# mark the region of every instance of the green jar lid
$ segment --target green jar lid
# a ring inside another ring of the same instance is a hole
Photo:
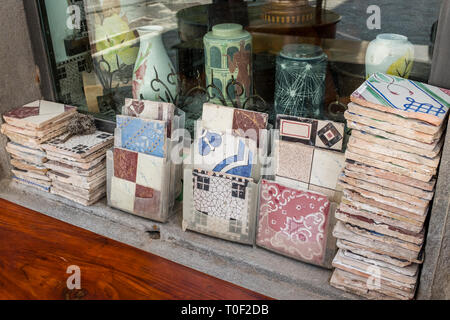
[[[321,47],[313,45],[307,44],[290,44],[285,46],[284,46],[280,54],[282,57],[295,60],[309,60],[323,58],[325,55]]]
[[[251,35],[246,31],[244,30],[242,25],[233,23],[223,23],[225,24],[220,24],[213,26],[212,31],[206,34],[205,38],[209,39],[218,40],[233,40],[248,37]]]

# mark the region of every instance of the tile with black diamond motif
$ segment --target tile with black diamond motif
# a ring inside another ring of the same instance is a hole
[[[320,147],[330,149],[341,151],[342,150],[344,135],[345,125],[342,123],[333,122],[329,121],[319,121],[318,125],[318,129],[315,143],[316,147]]]

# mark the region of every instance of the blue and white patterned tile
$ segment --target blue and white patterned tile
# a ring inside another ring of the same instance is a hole
[[[225,173],[245,177],[251,177],[253,172],[254,164],[256,163],[257,149],[256,141],[218,132],[205,129],[200,129],[200,136],[194,141],[194,164],[195,166],[206,170]]]
[[[138,118],[127,116],[122,116],[117,116],[116,147],[119,147],[138,152],[162,158],[165,158],[167,153],[167,126],[166,122],[162,121]]]
[[[450,106],[450,91],[430,85],[380,73],[376,73],[361,85],[351,96],[351,100],[357,104],[390,113],[398,114],[405,117],[422,120],[436,126],[440,126],[448,113]]]

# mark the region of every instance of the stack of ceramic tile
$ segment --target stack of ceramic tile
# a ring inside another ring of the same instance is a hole
[[[66,134],[51,140],[41,147],[45,150],[48,161],[43,164],[49,170],[48,175],[51,180],[51,193],[64,197],[86,206],[92,205],[106,195],[106,151],[113,146],[114,135],[107,133],[98,131],[93,134],[87,135],[73,136],[66,140]]]
[[[66,132],[69,121],[76,113],[76,108],[52,102],[44,101],[37,101],[15,109],[3,115],[5,123],[1,127],[1,132],[7,136],[11,141],[7,144],[6,149],[11,157],[12,172],[14,181],[46,191],[50,191],[51,182],[47,174],[48,169],[44,165],[47,160],[45,152],[42,147],[43,143]]]
[[[263,180],[260,187],[260,203],[256,244],[267,249],[305,262],[319,265],[331,269],[336,250],[336,240],[331,233],[336,222],[334,218],[335,212],[339,205],[342,193],[337,184],[339,176],[343,169],[345,162],[345,156],[342,150],[344,146],[345,132],[345,127],[344,123],[285,115],[277,115],[276,127],[279,131],[279,138],[275,137],[273,141],[273,172],[267,172],[267,177],[273,180]]]
[[[178,188],[175,186],[181,182],[181,164],[175,166],[176,153],[172,152],[179,139],[177,131],[184,128],[184,116],[173,104],[143,100],[127,99],[122,110],[123,115],[117,115],[117,126],[115,132],[115,138],[114,149],[108,152],[108,202],[110,206],[135,215],[161,222],[166,222],[174,212],[172,209]],[[182,155],[178,154],[180,161]]]
[[[333,286],[374,299],[411,299],[415,296],[425,234],[424,225],[434,193],[437,170],[440,159],[443,136],[450,99],[450,91],[383,74],[376,74],[371,77],[353,94],[345,116],[349,127],[353,129],[346,154],[346,165],[339,181],[344,189],[342,203],[336,213],[336,218],[340,220],[336,226],[333,233],[338,240],[337,244],[340,248],[333,262],[335,269],[330,282]]]

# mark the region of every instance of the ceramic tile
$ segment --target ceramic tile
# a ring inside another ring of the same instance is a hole
[[[39,100],[15,109],[4,114],[4,120],[12,125],[20,125],[38,128],[42,127],[52,121],[60,118],[67,114],[76,112],[76,107],[66,105],[42,100]]]
[[[312,192],[287,187],[272,181],[262,180],[261,184],[260,201],[260,207],[258,223],[257,244],[261,246],[288,256],[318,264],[323,262],[326,250],[327,236],[328,231],[327,228],[329,216],[330,203],[325,196]]]
[[[260,131],[267,128],[268,120],[268,114],[246,110],[239,109],[235,109],[234,112],[233,123],[232,127],[233,131],[233,134],[242,137],[247,137],[257,141],[259,146]]]
[[[48,192],[51,190],[51,186],[50,186],[45,183],[40,182],[39,180],[31,179],[30,178],[26,179],[15,176],[13,176],[12,179],[17,182],[21,184],[27,185],[41,190],[44,191]]]
[[[209,129],[221,132],[225,132],[232,129],[233,125],[234,115],[234,108],[227,107],[208,103],[203,104],[203,110],[202,117],[203,123],[206,129]]]
[[[294,188],[304,190],[308,190],[309,186],[309,184],[307,183],[292,179],[291,179],[284,177],[279,176],[275,176],[275,182]]]
[[[136,182],[137,174],[137,169],[138,155],[136,152],[130,151],[123,149],[118,148],[114,148],[114,176],[118,178],[126,180],[132,182]]]
[[[342,195],[342,188],[338,185],[337,185],[335,190],[318,186],[311,184],[310,184],[308,188],[311,191],[323,194],[324,195],[328,198],[330,202],[334,202],[338,203],[341,201]]]
[[[136,185],[134,205],[133,212],[139,215],[143,215],[144,216],[149,214],[158,213],[160,209],[161,192],[156,190],[138,185]]]
[[[138,155],[136,183],[142,186],[154,189],[154,190],[161,191],[163,186],[164,181],[168,180],[168,177],[163,176],[165,171],[163,169],[165,165],[164,159],[140,153]]]
[[[344,136],[345,124],[341,123],[326,121],[319,121],[317,134],[315,142],[315,146],[318,147],[327,148],[340,151],[342,150]]]
[[[253,166],[255,162],[255,157],[257,154],[257,149],[255,141],[234,136],[230,134],[225,134],[218,132],[205,129],[201,129],[202,134],[198,137],[194,143],[194,164],[199,167],[216,172],[221,172],[246,177],[251,177]]]
[[[114,140],[114,136],[108,133],[100,131],[98,131],[93,134],[80,136],[75,136],[71,138],[64,142],[62,139],[64,136],[53,139],[41,147],[49,153],[53,152],[67,155],[76,158],[84,158],[102,148],[104,148],[112,144]]]
[[[336,189],[338,178],[345,164],[345,157],[344,153],[337,152],[328,150],[316,149],[314,155],[311,173],[310,183],[317,186],[324,187],[330,189]]]
[[[345,165],[345,157],[343,153],[332,151],[317,149],[315,150],[312,168],[311,173],[311,178],[310,183],[317,186],[326,188],[331,189],[336,189],[336,185],[340,174]]]
[[[279,140],[277,144],[276,149],[276,175],[293,179],[306,183],[309,183],[313,156],[314,154],[314,148],[300,143]]]
[[[139,100],[126,98],[122,113],[124,115],[136,117],[146,119],[166,121],[167,122],[169,138],[172,130],[172,120],[174,119],[175,111],[175,105],[171,103],[157,102],[145,100]]]
[[[114,148],[114,174],[110,177],[111,183],[109,199],[112,206],[125,211],[148,218],[161,220],[162,188],[163,178],[162,178],[165,164],[162,158],[160,158],[123,149]],[[121,167],[125,166],[126,171]],[[117,177],[116,173],[120,174]]]
[[[167,150],[167,125],[165,122],[157,120],[150,120],[127,116],[118,116],[117,117],[117,127],[116,131],[117,139],[120,144],[115,146],[163,158],[166,156]]]
[[[307,145],[314,146],[316,141],[318,122],[318,120],[289,116],[279,115],[277,118],[277,127],[280,131],[280,139],[286,141],[295,142],[299,142]]]
[[[450,91],[448,90],[386,74],[376,73],[366,81],[352,94],[351,99],[354,102],[361,105],[382,111],[401,115],[405,117],[422,120],[437,126],[441,125],[449,109],[450,103]]]
[[[116,208],[130,212],[134,211],[136,184],[132,182],[121,179],[113,176],[111,182],[111,204]]]
[[[246,222],[248,218],[248,184],[251,180],[234,176],[217,173],[198,170],[193,170],[193,202],[195,210],[206,215],[227,220],[237,220]]]

